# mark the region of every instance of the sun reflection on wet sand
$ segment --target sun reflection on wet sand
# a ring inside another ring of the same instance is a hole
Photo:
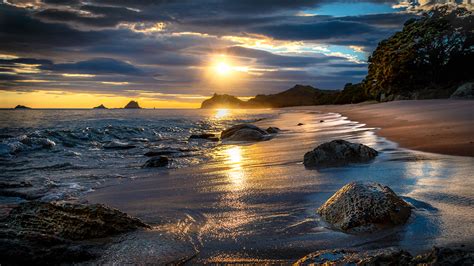
[[[244,171],[242,167],[243,156],[242,155],[242,150],[240,146],[233,146],[225,150],[226,158],[225,164],[229,165],[230,168],[227,174],[232,184],[232,190],[238,190],[242,189],[245,181],[245,176]]]

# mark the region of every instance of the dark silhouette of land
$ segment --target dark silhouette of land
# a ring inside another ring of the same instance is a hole
[[[123,108],[126,109],[141,109],[141,108],[138,103],[138,102],[131,100],[133,101],[131,101]]]

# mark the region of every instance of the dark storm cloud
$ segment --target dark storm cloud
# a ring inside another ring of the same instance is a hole
[[[89,74],[111,74],[134,75],[140,75],[144,74],[143,71],[137,68],[131,64],[117,60],[109,58],[97,58],[89,60],[74,63],[56,64],[48,64],[41,67],[41,69],[54,71],[61,72],[80,73]]]
[[[196,84],[202,81],[202,67],[213,53],[222,52],[256,67],[273,71],[250,77],[248,87],[242,89],[241,95],[253,95],[254,83],[265,92],[272,92],[284,89],[296,83],[312,84],[322,88],[341,88],[347,82],[356,82],[364,72],[361,68],[367,65],[353,63],[342,57],[322,54],[313,51],[290,54],[272,52],[242,47],[240,43],[219,37],[224,36],[249,37],[256,38],[261,34],[273,41],[287,40],[312,42],[320,44],[351,46],[356,45],[370,51],[380,40],[399,29],[408,16],[404,14],[390,14],[343,17],[319,16],[306,17],[294,15],[308,8],[314,8],[329,0],[245,0],[241,1],[231,0],[157,0],[91,0],[87,1],[69,0],[43,0],[41,5],[34,8],[19,8],[0,3],[0,54],[13,55],[20,57],[12,60],[0,60],[0,66],[9,70],[17,64],[38,65],[42,73],[31,73],[19,75],[0,75],[0,81],[8,79],[9,84],[19,80],[46,79],[56,82],[46,86],[78,91],[83,90],[124,92],[129,89],[146,89],[172,93],[176,92],[209,94],[209,89]],[[94,78],[62,77],[62,73],[93,74]],[[163,22],[165,26],[162,31],[148,32],[148,28],[159,22]],[[104,85],[100,82],[130,82],[127,86]],[[23,5],[29,1],[21,0]],[[16,83],[24,87],[29,85]]]
[[[0,36],[3,41],[0,46],[1,50],[19,51],[23,50],[32,51],[39,49],[45,49],[50,50],[54,47],[62,47],[79,46],[83,44],[102,40],[108,36],[102,32],[84,32],[72,29],[66,25],[45,23],[37,20],[29,16],[29,12],[21,9],[0,5]]]
[[[43,65],[47,65],[52,64],[52,61],[50,60],[45,59],[27,58],[17,58],[13,59],[0,59],[0,65],[9,65],[22,64],[37,65],[35,64]]]
[[[252,31],[279,39],[296,40],[324,40],[334,38],[346,38],[362,34],[370,34],[377,33],[377,29],[367,24],[356,22],[334,20],[336,21],[327,21],[308,24],[296,24],[276,25],[272,25],[254,28],[253,27]]]

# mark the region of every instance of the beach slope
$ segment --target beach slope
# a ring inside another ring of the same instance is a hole
[[[373,104],[366,103],[349,105],[339,105],[317,106],[311,107],[312,110],[317,110],[323,112],[336,112],[348,117],[351,120],[363,123],[370,127],[375,127],[382,128],[376,133],[398,143],[403,147],[423,151],[443,154],[465,156],[474,156],[474,101],[470,100],[414,100],[412,101],[397,101],[385,103]]]

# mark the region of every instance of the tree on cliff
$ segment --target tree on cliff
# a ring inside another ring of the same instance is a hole
[[[368,74],[363,83],[366,93],[382,101],[389,100],[411,98],[441,98],[448,97],[458,85],[474,78],[474,17],[471,12],[464,9],[449,10],[446,6],[426,12],[421,18],[408,20],[402,31],[381,42],[369,58]]]

